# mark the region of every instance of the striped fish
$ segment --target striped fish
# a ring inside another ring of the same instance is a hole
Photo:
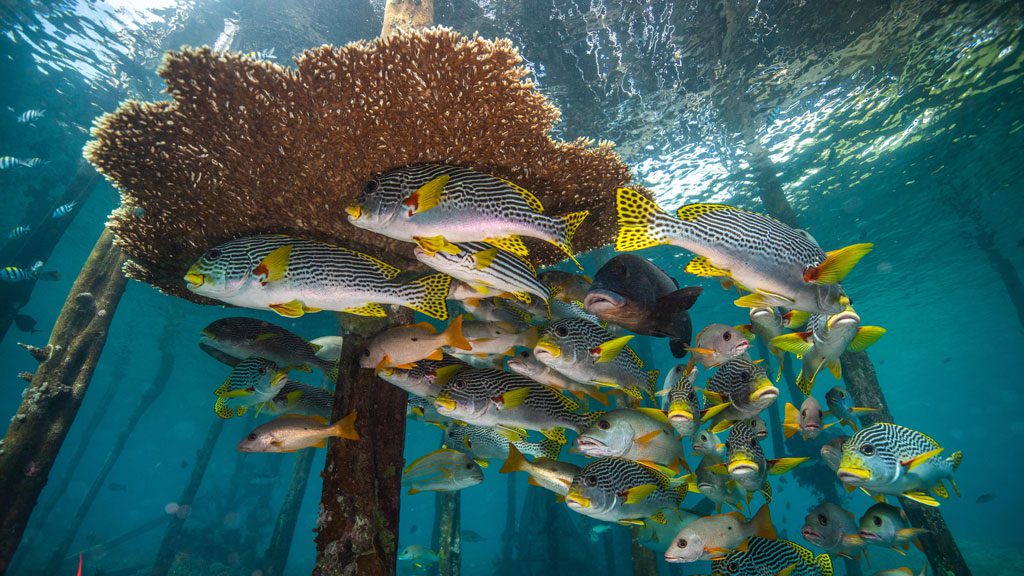
[[[55,281],[59,280],[59,273],[55,271],[40,271],[43,265],[43,261],[37,261],[28,269],[12,266],[5,267],[0,270],[0,281],[15,283],[33,280]]]
[[[744,307],[766,307],[777,306],[817,313],[834,314],[842,311],[850,301],[839,283],[871,248],[872,244],[856,244],[826,254],[806,232],[791,228],[767,216],[720,204],[690,204],[679,209],[675,217],[661,210],[654,201],[631,189],[621,187],[616,194],[619,225],[616,247],[618,251],[630,251],[666,244],[682,247],[699,255],[685,267],[688,272],[699,276],[731,278],[739,287],[752,293],[735,300],[736,305]]]
[[[418,247],[414,251],[416,258],[431,268],[447,274],[470,285],[483,297],[509,293],[517,299],[529,304],[535,296],[547,301],[550,295],[549,289],[537,277],[535,268],[524,258],[489,244],[481,242],[452,243],[440,236],[429,238],[417,238]]]
[[[509,371],[529,378],[539,383],[571,394],[581,400],[585,397],[590,397],[607,406],[609,402],[608,395],[598,391],[592,386],[578,382],[537,360],[532,350],[523,350],[507,360],[506,366]]]
[[[795,354],[803,363],[796,384],[805,395],[810,395],[817,374],[826,365],[836,379],[841,379],[841,368],[840,357],[844,351],[862,351],[874,343],[885,333],[885,329],[877,326],[859,326],[860,319],[851,306],[847,306],[843,312],[829,316],[818,314],[812,315],[807,324],[808,331],[796,332],[775,337],[771,341],[771,345],[781,350]]]
[[[388,171],[369,181],[354,203],[345,209],[352,224],[399,240],[412,241],[416,238],[442,236],[454,243],[484,241],[522,256],[528,256],[528,251],[519,236],[527,236],[547,241],[559,247],[577,264],[571,244],[572,237],[589,212],[584,210],[561,217],[546,216],[542,203],[530,192],[511,182],[467,168],[435,164],[421,164]]]
[[[607,457],[596,459],[587,464],[573,480],[566,498],[567,505],[574,511],[600,520],[630,525],[643,525],[648,518],[660,524],[667,523],[663,510],[678,508],[688,490],[687,477],[671,478],[657,469],[623,458]]]
[[[538,431],[562,444],[566,442],[564,429],[568,428],[578,433],[589,425],[593,416],[579,413],[579,404],[551,388],[542,385],[522,376],[491,368],[472,368],[459,371],[449,378],[435,399],[435,406],[440,414],[472,424],[487,426],[501,425]]]
[[[270,309],[285,317],[301,317],[304,313],[324,310],[341,311],[359,315],[384,317],[386,313],[381,304],[399,304],[443,321],[448,315],[445,299],[452,278],[442,274],[426,276],[404,284],[393,281],[400,271],[396,268],[375,258],[352,250],[315,241],[280,235],[241,238],[207,250],[190,268],[184,278],[192,292],[238,306],[259,309]]]
[[[700,406],[697,391],[694,385],[697,375],[697,371],[695,367],[688,370],[685,365],[678,365],[671,370],[666,378],[666,384],[670,386],[665,391],[668,400],[667,413],[669,421],[676,431],[683,437],[690,437],[694,435],[703,423],[729,407],[732,403],[725,401],[702,410]]]
[[[766,459],[756,433],[747,422],[739,421],[732,429],[726,443],[726,457],[724,467],[713,467],[711,471],[727,473],[746,492],[748,505],[754,492],[760,491],[770,504],[772,491],[767,479],[768,474],[782,474],[809,459],[805,457],[793,458]]]
[[[29,109],[17,116],[17,123],[31,123],[45,116],[45,110]]]
[[[0,170],[6,170],[24,166],[23,161],[17,158],[9,156],[2,156],[0,159]]]
[[[55,219],[59,219],[64,217],[70,214],[74,209],[77,205],[77,201],[72,201],[67,203],[56,208],[51,214],[51,218]]]
[[[280,390],[268,404],[265,409],[272,414],[296,414],[321,417],[330,420],[332,413],[334,393],[328,390],[295,381],[286,380]]]
[[[952,475],[961,463],[962,453],[958,451],[945,458],[938,457],[943,449],[936,441],[921,432],[891,423],[877,423],[859,431],[843,445],[842,457],[837,474],[838,478],[847,485],[861,488],[870,493],[878,494],[899,495],[929,506],[938,506],[938,502],[929,494],[929,490],[947,499],[948,493],[942,481],[948,479],[958,496],[959,492]]]
[[[738,357],[730,360],[721,365],[708,381],[704,397],[709,405],[716,405],[731,401],[729,406],[715,415],[712,429],[716,434],[725,430],[735,421],[754,418],[778,399],[779,391],[768,378],[763,368],[746,357]]]
[[[533,321],[533,316],[517,304],[519,302],[500,298],[486,298],[480,299],[478,292],[475,297],[462,300],[462,305],[465,310],[474,316],[477,320],[493,322],[507,322],[525,327],[530,325]],[[464,285],[464,283],[456,281],[452,283]]]
[[[712,576],[832,576],[834,572],[831,559],[828,554],[815,555],[809,550],[793,542],[782,539],[768,539],[755,535],[748,540],[745,549],[733,551],[723,559],[712,562]]]
[[[22,161],[22,165],[26,167],[33,168],[41,166],[48,162],[39,157],[34,157]]]
[[[234,358],[241,360],[254,356],[270,360],[284,368],[310,372],[315,368],[320,370],[333,381],[337,379],[337,366],[335,362],[319,358],[316,354],[320,348],[281,326],[258,319],[246,317],[228,317],[212,322],[202,330],[200,340],[201,348],[205,350],[214,349]],[[218,360],[222,357],[214,355]]]
[[[408,397],[406,417],[411,420],[422,422],[426,424],[432,425],[446,431],[448,424],[451,420],[444,416],[440,415],[434,407],[433,400],[409,394]]]
[[[545,457],[557,460],[562,445],[556,441],[546,438],[539,442],[531,442],[526,440],[528,432],[524,429],[519,429],[501,426],[482,426],[454,422],[448,426],[445,436],[445,446],[471,454],[477,459],[507,459],[509,455],[509,446],[514,445],[521,453],[535,457]]]
[[[469,367],[466,363],[451,355],[444,354],[441,360],[423,360],[416,362],[412,368],[406,369],[394,367],[382,367],[376,371],[377,376],[383,380],[404,390],[412,396],[431,398],[437,395],[442,388],[436,381],[438,369],[450,366],[457,366],[461,368]]]
[[[643,371],[643,361],[626,345],[633,336],[613,337],[611,333],[595,323],[579,318],[566,318],[552,323],[543,333],[534,350],[535,358],[576,381],[622,390],[636,399],[641,400],[645,391],[653,399],[658,370]]]
[[[12,240],[20,238],[25,236],[31,232],[32,228],[30,225],[23,225],[15,228],[10,232],[8,236],[8,240]]]
[[[785,328],[793,329],[803,325],[808,319],[807,313],[792,310],[783,314],[779,309],[770,307],[755,307],[750,309],[749,314],[751,322],[745,325],[735,327],[751,333],[766,343],[768,352],[776,356],[778,363],[778,371],[775,378],[776,383],[781,378],[786,352],[777,348],[771,343],[774,338],[783,334]]]
[[[217,397],[214,409],[218,416],[225,419],[243,415],[252,407],[262,410],[263,404],[275,398],[287,381],[287,372],[271,361],[262,358],[252,357],[241,361],[233,368],[229,376],[214,393]]]

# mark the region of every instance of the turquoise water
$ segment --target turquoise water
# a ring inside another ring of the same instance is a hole
[[[556,136],[614,140],[637,180],[651,188],[666,209],[697,201],[723,202],[761,211],[760,191],[768,173],[780,185],[801,223],[825,249],[872,241],[876,247],[845,282],[865,323],[889,330],[869,352],[895,419],[966,455],[956,478],[964,497],[943,502],[941,510],[975,574],[1023,574],[1019,525],[1024,499],[1012,486],[1022,470],[1016,448],[1024,438],[1017,374],[1023,369],[1024,313],[1018,312],[981,236],[1014,268],[1024,267],[1022,169],[1022,8],[1014,2],[859,2],[855,3],[753,2],[554,2],[438,2],[435,21],[468,34],[512,38],[541,89],[563,112]],[[225,40],[240,52],[272,49],[281,64],[307,47],[374,37],[379,33],[383,3],[110,1],[5,3],[0,9],[0,156],[46,159],[46,165],[0,170],[1,234],[54,211],[77,168],[91,120],[126,98],[159,99],[162,85],[154,72],[164,50]],[[73,573],[77,552],[85,551],[85,574],[148,573],[164,532],[162,524],[117,547],[99,546],[173,511],[213,417],[213,392],[227,371],[195,346],[200,328],[232,312],[176,300],[137,282],[129,282],[96,374],[36,509],[53,509],[44,523],[32,516],[11,574],[44,574],[54,541],[62,537],[120,430],[153,379],[160,359],[159,334],[168,325],[174,362],[168,385],[141,418],[77,533],[60,573]],[[179,573],[251,575],[261,563],[296,455],[237,455],[233,445],[254,426],[247,418],[228,421],[187,518]],[[462,491],[462,526],[485,539],[463,543],[462,569],[465,574],[491,574],[501,568],[530,573],[629,573],[629,531],[618,525],[591,542],[588,518],[565,511],[576,531],[521,523],[517,533],[557,539],[557,559],[546,548],[521,546],[515,566],[496,565],[503,546],[508,482],[493,462],[482,485]],[[17,341],[43,346],[75,277],[119,197],[103,182],[80,206],[44,266],[63,275],[59,282],[38,282],[21,312],[36,319],[38,332],[25,334],[12,325],[0,343],[0,416],[11,417],[19,408],[23,383],[15,373],[36,369]],[[684,284],[706,287],[692,315],[696,330],[711,322],[746,323],[746,315],[718,285],[682,272],[691,253],[660,247],[643,253]],[[308,574],[316,561],[311,529],[316,526],[324,455],[320,451],[303,500],[286,574]],[[772,513],[781,535],[799,542],[803,516],[819,499],[787,477],[776,481]],[[434,521],[433,495],[403,496],[399,545],[429,544]],[[326,313],[295,320],[243,310],[311,338],[335,332],[336,320]],[[407,462],[439,446],[441,431],[410,421],[406,446]],[[914,548],[906,558],[874,547],[864,573],[902,565],[917,569],[925,562]],[[103,417],[80,462],[72,471],[70,462],[95,414]],[[873,502],[856,492],[841,502],[858,517]],[[661,342],[650,342],[663,373],[675,363]],[[604,249],[582,259],[591,275],[612,253]],[[537,490],[516,474],[518,502]],[[15,118],[30,108],[47,112],[30,125]],[[822,373],[818,397],[836,382]],[[672,573],[708,572],[705,562]],[[14,255],[0,265],[31,266]],[[68,473],[71,479],[61,494],[53,490]],[[975,501],[986,492],[996,495],[990,504]],[[608,565],[606,541],[610,542],[616,564]],[[683,507],[696,506],[701,498],[690,494]]]

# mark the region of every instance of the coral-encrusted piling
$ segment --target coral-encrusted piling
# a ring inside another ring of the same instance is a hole
[[[445,492],[438,492],[436,499],[438,526],[438,553],[439,557],[438,570],[439,576],[459,576],[461,572],[461,493],[457,491],[449,491]]]
[[[113,233],[104,229],[74,284],[56,322],[49,341],[50,353],[41,363],[26,391],[23,402],[8,428],[0,453],[0,544],[0,573],[5,572],[18,546],[30,515],[47,480],[52,466],[79,409],[106,340],[113,314],[123,293],[126,279],[120,270],[125,260],[120,249],[113,245]]]
[[[336,421],[355,410],[357,414],[356,428],[361,440],[331,439],[328,443],[326,464],[323,473],[323,490],[318,521],[317,558],[314,576],[369,575],[394,575],[396,570],[401,481],[404,457],[407,393],[380,380],[371,369],[360,368],[359,359],[372,337],[391,325],[411,323],[411,312],[404,308],[390,314],[389,320],[344,315],[342,320],[344,335],[331,421]]]
[[[267,576],[282,576],[285,570],[301,506],[306,489],[313,461],[316,455],[316,451],[312,449],[301,450],[295,463],[290,483],[275,524],[271,540],[264,558],[262,575]]]

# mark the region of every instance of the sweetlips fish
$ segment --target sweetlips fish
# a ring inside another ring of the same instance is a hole
[[[395,304],[404,306],[440,320],[448,319],[446,299],[452,279],[444,274],[434,274],[403,283],[394,280],[400,271],[395,267],[360,252],[316,241],[280,235],[263,235],[236,239],[207,250],[189,269],[184,278],[191,292],[237,306],[258,309],[270,309],[285,317],[301,317],[304,313],[324,310],[341,311],[359,315],[384,317],[387,313],[380,304]]]
[[[749,538],[754,536],[770,539],[777,538],[767,503],[758,510],[753,518],[749,520],[742,514],[738,512],[707,516],[696,520],[681,530],[664,553],[665,561],[672,563],[685,563],[703,560],[714,560],[721,559],[736,549]]]
[[[697,512],[684,509],[667,508],[662,511],[667,521],[664,525],[657,522],[645,522],[643,526],[635,526],[634,538],[636,542],[658,553],[663,553],[666,544],[671,542],[678,532],[702,516]]]
[[[434,407],[433,400],[409,394],[408,397],[406,415],[407,419],[417,421],[437,427],[446,432],[452,420],[439,414]]]
[[[823,425],[823,418],[824,414],[818,401],[809,395],[803,402],[798,410],[795,405],[787,402],[785,406],[785,416],[783,424],[784,435],[787,439],[792,437],[799,431],[804,440],[817,438],[821,431],[833,424]]]
[[[525,303],[532,303],[535,297],[546,302],[550,296],[549,288],[537,278],[535,267],[525,258],[483,242],[451,243],[442,236],[428,238],[416,237],[417,247],[413,250],[417,259],[428,266],[464,282],[474,289],[481,297],[509,295]]]
[[[858,558],[865,545],[863,538],[859,535],[859,530],[852,513],[837,505],[829,502],[823,502],[809,511],[801,531],[802,537],[807,541],[823,549],[829,553],[852,559]]]
[[[466,352],[480,357],[495,356],[513,356],[517,347],[533,348],[538,338],[538,329],[532,326],[527,328],[520,323],[476,321],[472,320],[462,323],[462,334],[470,345],[470,349]]]
[[[272,414],[296,414],[326,418],[330,418],[332,412],[334,393],[327,390],[300,382],[290,380],[286,380],[281,388],[271,401],[265,404],[265,410]]]
[[[571,243],[573,236],[589,213],[583,210],[559,218],[547,215],[540,200],[529,191],[509,181],[467,168],[437,164],[420,164],[390,170],[371,179],[353,203],[346,208],[349,222],[358,227],[373,231],[398,240],[413,241],[417,238],[443,236],[450,242],[485,242],[522,256],[528,256],[528,251],[519,236],[533,237],[555,245],[577,264]]]
[[[746,491],[748,504],[754,492],[760,491],[767,502],[771,501],[771,487],[767,480],[768,474],[782,474],[807,460],[807,457],[793,458],[766,459],[762,448],[754,432],[748,424],[741,421],[733,427],[726,442],[726,459],[723,465],[712,468],[713,472],[728,474],[736,483]]]
[[[718,323],[713,323],[704,328],[696,337],[694,345],[688,350],[693,354],[692,359],[700,363],[702,367],[707,368],[719,366],[734,358],[749,358],[748,353],[750,342],[745,332],[729,325]]]
[[[713,469],[720,469],[723,461],[717,454],[708,454],[703,457],[694,473],[695,475],[694,485],[690,486],[690,491],[698,491],[716,505],[716,512],[721,512],[723,505],[727,504],[741,511],[746,495],[745,491],[734,481],[727,476],[714,472]]]
[[[483,460],[482,466],[486,467],[486,461],[492,459],[508,459],[510,445],[515,445],[522,453],[537,457],[557,459],[562,445],[553,440],[545,439],[539,442],[530,442],[526,440],[528,431],[504,426],[480,426],[453,421],[447,428],[445,436],[445,445],[454,449],[472,454],[477,461]]]
[[[399,553],[397,560],[404,562],[409,562],[417,568],[425,568],[439,561],[440,557],[436,552],[424,546],[414,544],[406,547]]]
[[[841,368],[840,357],[844,351],[863,351],[875,342],[885,333],[885,329],[877,326],[859,326],[860,319],[851,306],[847,306],[842,312],[829,316],[818,314],[812,315],[807,324],[808,331],[785,334],[772,339],[771,344],[778,349],[793,353],[802,360],[802,367],[797,379],[797,386],[806,396],[810,394],[818,373],[826,365],[836,379],[841,379]]]
[[[607,457],[591,460],[573,480],[566,498],[567,505],[576,512],[601,520],[630,525],[643,525],[647,518],[662,524],[667,522],[663,510],[678,508],[688,490],[687,477],[671,478],[659,470],[628,459]]]
[[[845,443],[837,475],[840,481],[852,487],[859,487],[870,493],[886,495],[899,495],[929,506],[938,506],[938,502],[929,494],[929,490],[945,498],[949,495],[942,480],[948,480],[959,496],[959,491],[953,478],[953,473],[961,463],[962,453],[958,451],[945,458],[940,457],[943,448],[934,440],[921,432],[891,423],[877,423],[862,429]]]
[[[600,392],[594,387],[576,381],[537,360],[533,353],[532,349],[520,351],[506,361],[506,365],[509,371],[529,378],[541,384],[567,392],[581,400],[587,397],[592,398],[604,405],[609,405],[608,394]]]
[[[414,366],[408,369],[391,367],[383,367],[375,371],[376,375],[383,380],[404,390],[414,396],[432,398],[440,392],[442,386],[437,380],[437,371],[442,368],[454,366],[459,369],[469,367],[466,363],[456,357],[444,354],[440,360],[423,360],[416,362]]]
[[[580,433],[576,441],[576,448],[584,455],[590,457],[606,457],[611,456],[628,459],[647,464],[656,464],[670,468],[677,472],[688,468],[683,451],[682,442],[663,411],[653,408],[637,408],[612,410],[599,415],[590,427]]]
[[[778,398],[779,391],[768,378],[763,368],[758,364],[744,357],[731,359],[720,366],[708,381],[704,396],[709,406],[730,402],[729,406],[716,414],[713,418],[714,425],[711,431],[718,433],[728,429],[734,421],[753,419]]]
[[[755,417],[744,420],[753,432],[758,441],[762,441],[769,436],[768,435],[767,425],[762,418]]]
[[[835,386],[826,393],[826,402],[829,408],[829,414],[837,418],[840,424],[851,426],[855,432],[860,429],[855,418],[855,414],[873,412],[877,412],[878,408],[861,407],[853,405],[854,401],[852,397],[846,389],[838,386]]]
[[[828,554],[815,555],[809,550],[791,541],[780,539],[768,539],[753,535],[745,546],[712,563],[712,571],[714,575],[745,576],[833,576],[834,571],[831,559]]]
[[[282,389],[287,381],[287,371],[280,368],[273,362],[259,357],[252,357],[241,361],[234,366],[229,376],[215,392],[216,396],[215,411],[219,417],[226,419],[244,415],[250,407],[256,406],[262,408],[263,404],[273,400]]]
[[[593,280],[589,276],[557,270],[548,270],[538,274],[538,278],[549,288],[551,297],[567,303],[577,301],[582,302],[589,291]]]
[[[858,527],[860,536],[866,544],[889,548],[901,554],[908,549],[911,542],[920,548],[921,544],[917,539],[928,531],[924,529],[910,527],[905,513],[902,508],[885,503],[877,503],[866,511],[859,521]]]
[[[238,452],[270,452],[274,453],[291,452],[312,447],[324,448],[328,437],[337,437],[352,440],[358,440],[359,436],[355,429],[356,412],[354,411],[334,424],[329,425],[324,417],[295,414],[288,414],[281,416],[270,422],[260,426],[247,435],[237,446]]]
[[[462,334],[462,315],[456,317],[444,331],[440,333],[429,323],[425,322],[389,328],[375,337],[369,344],[360,358],[360,365],[364,368],[372,368],[379,369],[384,367],[411,368],[415,362],[422,360],[439,360],[443,358],[442,347],[449,346],[469,351],[472,347]]]
[[[529,484],[543,488],[553,492],[563,500],[568,493],[573,480],[579,473],[581,469],[578,465],[568,462],[559,461],[553,458],[541,456],[532,461],[527,460],[516,445],[512,443],[508,450],[508,456],[499,473],[526,472],[529,476]]]
[[[686,267],[686,271],[699,276],[729,278],[739,287],[752,293],[735,301],[741,307],[780,307],[824,314],[836,314],[851,302],[839,283],[874,245],[868,243],[856,244],[826,254],[806,232],[794,229],[768,216],[725,205],[701,203],[682,206],[674,217],[665,212],[652,200],[632,189],[619,188],[617,192],[618,231],[616,250],[631,251],[666,244],[678,246],[698,254]]]
[[[726,445],[721,441],[717,435],[709,430],[699,430],[693,437],[692,442],[694,455],[713,455],[718,457],[724,459],[726,455]]]
[[[481,298],[477,295],[474,297],[461,300],[462,307],[478,321],[503,322],[529,327],[533,321],[533,315],[519,306],[517,301],[501,298]]]
[[[637,334],[668,338],[673,356],[681,358],[687,354],[692,335],[692,326],[689,311],[703,290],[699,287],[689,287],[680,289],[677,282],[649,260],[630,254],[619,254],[601,267],[595,276],[590,290],[584,300],[585,309],[603,321],[614,323]]]
[[[753,335],[765,342],[769,353],[777,357],[778,370],[774,381],[778,382],[782,374],[786,352],[777,348],[771,343],[774,338],[783,334],[786,328],[795,329],[805,324],[810,317],[809,313],[793,310],[783,313],[779,309],[771,307],[755,307],[750,309],[749,314],[751,322],[746,325],[737,326],[736,329],[742,332],[747,336]]]
[[[849,439],[850,437],[846,435],[838,435],[822,446],[820,450],[821,458],[829,468],[835,472],[838,472],[842,456],[843,446]]]
[[[696,368],[678,365],[668,372],[666,380],[669,389],[663,391],[668,398],[667,417],[674,429],[683,437],[690,437],[694,435],[703,423],[730,406],[732,402],[726,401],[702,410],[699,403],[697,390],[694,385],[697,374]]]
[[[647,391],[648,396],[653,397],[658,370],[643,371],[643,361],[626,345],[634,336],[614,337],[600,326],[586,320],[574,318],[566,318],[552,323],[544,331],[534,349],[535,358],[574,380],[597,386],[604,386],[623,391],[639,401],[643,398],[643,391]]]
[[[259,319],[244,317],[229,317],[217,320],[206,326],[201,332],[200,347],[208,352],[211,348],[236,359],[241,360],[254,356],[267,359],[282,367],[311,373],[313,368],[319,369],[332,380],[337,380],[337,367],[336,362],[316,356],[323,347],[312,343],[282,327]]]
[[[456,491],[479,484],[484,478],[480,465],[468,454],[444,447],[423,456],[409,464],[403,471],[402,486],[410,486],[409,495],[425,491]]]
[[[481,368],[470,368],[459,371],[448,379],[446,374],[442,375],[446,382],[434,400],[435,407],[441,415],[476,425],[491,426],[501,425],[538,431],[561,444],[566,443],[565,428],[578,432],[586,428],[594,417],[590,415],[578,413],[579,404],[555,390],[537,383],[525,377],[495,369]],[[454,369],[444,368],[441,373]]]

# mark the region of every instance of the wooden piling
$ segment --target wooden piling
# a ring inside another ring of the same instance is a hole
[[[306,489],[313,461],[317,452],[311,448],[299,452],[294,466],[291,480],[275,524],[271,540],[264,557],[262,576],[280,576],[284,574],[301,506]]]
[[[460,491],[437,492],[437,513],[439,522],[438,539],[438,572],[440,576],[459,576],[461,572],[461,495]]]
[[[126,281],[121,269],[125,259],[120,250],[113,243],[113,234],[105,228],[82,268],[59,315],[49,340],[50,352],[35,373],[20,406],[7,431],[0,453],[0,516],[0,573],[5,572],[18,546],[30,515],[47,480],[54,461],[77,414],[106,340],[115,309],[123,293]]]

